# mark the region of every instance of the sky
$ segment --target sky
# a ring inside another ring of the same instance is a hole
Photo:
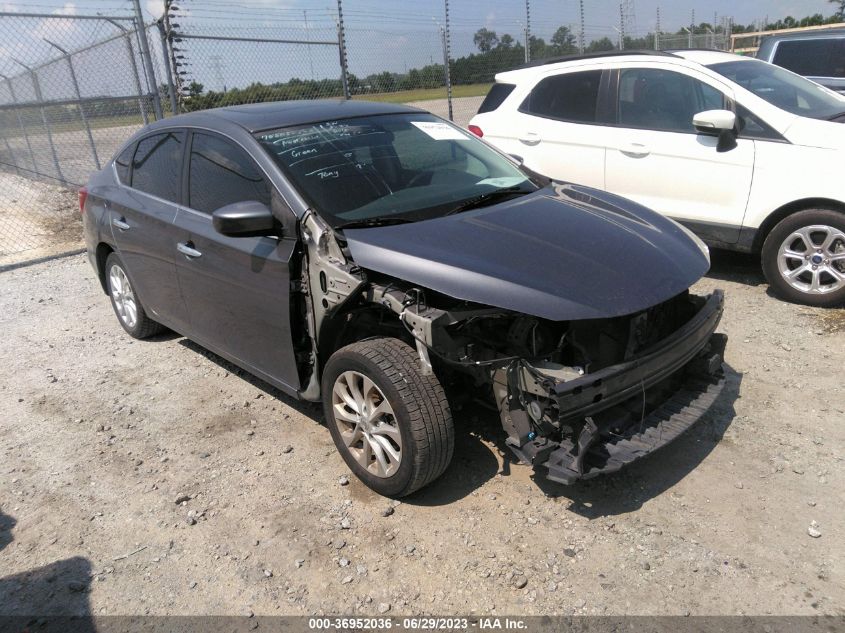
[[[360,76],[383,70],[399,72],[443,59],[438,28],[444,23],[444,0],[342,0],[350,71]],[[178,21],[182,28],[195,33],[334,41],[337,0],[174,0],[183,15]],[[205,40],[190,40],[183,44],[190,75],[213,89],[242,85],[252,80],[285,80],[291,77],[337,77],[337,47],[313,45],[223,43]],[[693,9],[696,23],[731,16],[740,24],[788,16],[801,17],[815,13],[832,14],[836,6],[824,0],[633,0],[635,22],[626,29],[642,36],[655,28],[657,10],[660,6],[662,31],[674,31],[690,23]],[[74,49],[116,31],[111,25],[60,20],[31,20],[0,18],[0,73],[18,72],[9,57],[25,58],[24,62],[48,58],[56,52],[43,42],[44,37]],[[471,36],[482,26],[522,41],[526,20],[526,0],[449,0],[452,58],[475,52]],[[131,15],[131,0],[0,0],[0,11],[88,14]],[[559,25],[569,25],[577,32],[579,20],[578,0],[529,0],[531,34],[548,39]],[[619,22],[619,0],[584,0],[586,41],[607,36],[615,41]],[[117,81],[127,83],[126,76],[110,80],[108,71],[95,78],[86,90],[94,92]],[[141,0],[145,16],[149,19],[160,16],[162,0]]]

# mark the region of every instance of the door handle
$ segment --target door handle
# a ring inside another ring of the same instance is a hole
[[[540,136],[536,133],[532,132],[528,132],[519,138],[521,143],[531,146],[539,144],[541,140]]]
[[[649,148],[645,145],[638,143],[630,143],[619,148],[619,151],[625,155],[634,158],[642,158],[648,156],[650,152]]]
[[[112,218],[112,226],[122,231],[128,231],[131,227],[125,220],[124,218]]]
[[[184,255],[189,258],[199,258],[202,254],[201,252],[193,248],[194,244],[190,241],[182,243],[177,243],[177,250]]]

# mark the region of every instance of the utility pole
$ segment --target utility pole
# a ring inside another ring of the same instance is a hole
[[[624,1],[620,3],[620,18],[619,41],[619,50],[624,50],[625,46],[625,10]]]
[[[584,54],[585,45],[584,38],[584,0],[578,0],[579,9],[581,13],[581,27],[578,33],[578,53]]]
[[[657,13],[656,20],[656,25],[654,37],[654,46],[655,50],[660,50],[660,41],[661,25],[660,12],[660,8],[658,5],[656,12]]]
[[[342,8],[342,0],[337,0],[338,14],[338,44],[341,72],[341,80],[344,96],[347,100],[351,98],[348,80],[348,62],[346,52],[345,35]]]
[[[688,38],[688,48],[693,49],[693,34],[695,27],[695,10],[693,9],[691,13],[691,21],[689,33]]]
[[[147,78],[148,88],[151,92],[154,111],[157,119],[162,119],[163,115],[158,88],[151,57],[142,13],[141,9],[140,0],[132,0],[135,16],[135,20],[136,32],[138,36],[141,55]]]
[[[526,6],[526,13],[525,42],[525,59],[526,63],[530,62],[531,58],[530,45],[530,40],[531,36],[530,31],[530,0],[525,0]]]
[[[447,92],[448,115],[451,122],[453,118],[452,89],[450,71],[450,29],[449,6],[449,0],[444,0],[445,16],[445,24],[443,32],[444,73]]]
[[[309,26],[307,13],[307,9],[304,9],[303,11],[305,31],[306,31],[306,40],[310,40],[310,30]],[[308,46],[306,50],[308,51],[309,62],[310,68],[310,77],[313,82],[314,79],[314,72],[313,57],[310,51],[310,46]]]

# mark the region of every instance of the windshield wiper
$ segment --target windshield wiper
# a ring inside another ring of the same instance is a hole
[[[445,213],[444,215],[450,215],[459,213],[468,210],[481,207],[493,202],[502,198],[509,197],[515,194],[522,193],[527,194],[532,192],[524,190],[521,186],[513,186],[511,187],[503,188],[482,194],[467,200]]]
[[[409,223],[415,221],[408,218],[400,217],[384,216],[386,217],[374,217],[351,221],[332,227],[337,230],[360,228],[366,228],[382,226],[386,226]]]

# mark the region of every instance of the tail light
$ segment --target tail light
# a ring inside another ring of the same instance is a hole
[[[84,209],[88,194],[87,188],[83,187],[79,189],[78,194],[79,208],[81,213],[84,213]]]
[[[479,137],[483,137],[483,133],[482,129],[478,126],[474,125],[468,125],[468,130],[475,135]]]

